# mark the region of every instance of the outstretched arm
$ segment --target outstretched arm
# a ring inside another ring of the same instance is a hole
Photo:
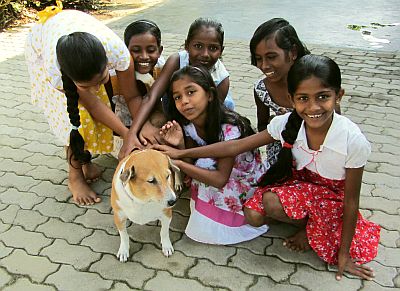
[[[341,237],[341,243],[338,255],[338,271],[335,279],[340,280],[344,271],[346,271],[352,274],[371,281],[374,276],[372,269],[366,266],[358,265],[354,263],[350,257],[349,251],[355,231],[358,216],[360,191],[363,171],[363,167],[359,168],[347,168],[346,170],[345,193],[343,215],[343,225]]]
[[[170,147],[162,145],[154,145],[153,148],[164,152],[169,156],[174,159],[180,159],[188,157],[195,158],[206,158],[208,157],[213,158],[234,157],[241,153],[258,148],[259,147],[271,143],[275,141],[267,131],[267,130],[262,131],[262,132],[240,139],[220,142],[209,145],[193,148],[182,150],[174,149]]]

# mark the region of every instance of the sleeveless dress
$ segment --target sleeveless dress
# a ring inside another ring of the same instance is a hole
[[[269,229],[266,225],[257,228],[251,226],[246,223],[242,209],[243,202],[252,196],[259,178],[264,172],[264,168],[259,151],[256,150],[243,153],[237,156],[230,176],[226,185],[220,189],[207,185],[192,178],[191,185],[191,214],[185,232],[187,236],[196,241],[211,244],[233,244],[252,239],[264,233]],[[222,140],[228,140],[240,138],[240,133],[238,127],[228,124],[223,124],[223,136]],[[193,124],[191,123],[183,127],[185,135],[190,137],[200,146],[206,145],[205,141],[199,137]],[[201,158],[196,161],[195,165],[199,167],[212,170],[216,168],[216,160],[209,158]]]
[[[261,102],[269,108],[270,113],[270,117],[281,115],[288,112],[293,110],[290,108],[281,107],[273,101],[266,87],[264,82],[264,78],[263,78],[255,82],[254,87],[254,91],[256,92],[256,96],[260,99]],[[280,151],[281,147],[281,143],[279,141],[266,145],[266,164],[268,168],[274,164],[277,160],[277,157]]]
[[[67,100],[65,94],[61,92],[63,88],[60,70],[56,55],[56,43],[61,36],[80,31],[90,33],[99,39],[102,43],[106,52],[108,62],[107,66],[109,70],[126,71],[130,64],[130,54],[124,43],[114,32],[92,16],[76,10],[64,10],[49,18],[43,23],[38,23],[33,26],[28,34],[25,53],[31,84],[31,102],[42,110],[49,124],[51,130],[63,145],[68,145],[71,126],[67,110]],[[85,148],[94,154],[110,153],[113,148],[112,130],[101,123],[94,120],[84,107],[79,104],[81,124],[79,130],[85,141]],[[109,99],[103,84],[95,95],[111,109]]]

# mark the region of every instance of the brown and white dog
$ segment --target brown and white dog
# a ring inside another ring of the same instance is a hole
[[[120,245],[117,256],[121,262],[127,261],[129,254],[129,236],[126,229],[126,222],[127,218],[133,222],[141,225],[158,219],[161,223],[161,228],[160,235],[161,239],[162,251],[165,256],[170,256],[174,251],[169,236],[169,227],[172,217],[172,207],[176,202],[177,198],[174,189],[178,191],[182,190],[182,184],[180,176],[179,168],[172,163],[168,156],[158,151],[150,149],[136,150],[121,161],[118,165],[112,181],[111,203],[114,213],[114,221],[120,235]]]

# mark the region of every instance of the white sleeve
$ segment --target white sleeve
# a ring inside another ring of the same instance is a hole
[[[114,69],[117,71],[126,71],[128,68],[130,64],[130,60],[131,56],[128,49],[125,45],[123,41],[116,35],[115,34],[108,42],[102,43],[105,47],[106,52],[108,60],[109,69]]]
[[[345,168],[359,168],[365,165],[371,152],[371,146],[365,136],[361,133],[357,133],[349,136],[347,149],[347,153],[345,165]]]
[[[287,114],[277,116],[273,118],[269,124],[267,126],[267,130],[268,132],[271,136],[273,138],[276,140],[283,140],[281,133],[285,128],[288,118],[291,113],[285,113]]]

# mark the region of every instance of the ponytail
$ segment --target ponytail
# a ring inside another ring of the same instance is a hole
[[[296,139],[303,120],[297,113],[295,109],[290,115],[286,124],[285,128],[282,132],[282,136],[285,143],[278,154],[277,161],[263,176],[259,182],[259,186],[265,186],[284,181],[292,176],[292,171],[294,167],[293,158],[291,149]]]
[[[91,155],[89,151],[84,150],[84,140],[78,130],[80,123],[80,118],[78,105],[79,95],[77,91],[77,88],[73,81],[66,75],[62,71],[62,77],[63,87],[67,100],[67,109],[69,116],[70,122],[73,128],[71,129],[70,136],[70,147],[72,154],[70,158],[80,162],[81,164],[89,163],[91,159]],[[71,159],[69,162],[71,163]]]

